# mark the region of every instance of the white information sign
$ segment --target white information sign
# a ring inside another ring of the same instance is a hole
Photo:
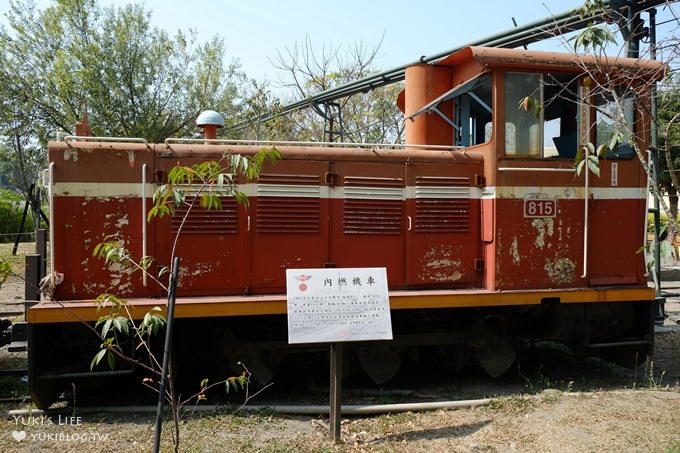
[[[289,343],[337,342],[392,339],[392,334],[386,268],[323,268],[321,269],[286,269]]]

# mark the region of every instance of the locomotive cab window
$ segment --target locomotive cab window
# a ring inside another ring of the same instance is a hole
[[[506,73],[504,86],[505,90],[505,155],[512,157],[537,158],[574,158],[578,145],[578,79],[572,75],[562,75],[531,73]]]
[[[622,90],[617,90],[616,96],[610,92],[599,93],[594,96],[595,124],[595,145],[596,149],[601,145],[609,145],[612,139],[615,134],[620,134],[621,140],[617,148],[608,150],[606,159],[631,159],[634,155],[634,150],[630,143],[629,138],[634,131],[634,122],[635,118],[634,99],[633,95]]]
[[[452,139],[451,143],[456,146],[472,146],[486,143],[491,139],[492,131],[492,73],[485,73],[458,85],[427,104],[407,118],[411,119],[422,114],[438,114],[451,128]],[[440,109],[440,104],[451,100],[453,104],[453,118]]]
[[[459,146],[471,146],[485,143],[490,140],[492,129],[492,79],[490,74],[485,74],[465,84],[454,99],[455,107],[454,114],[455,118],[454,137],[454,145]]]

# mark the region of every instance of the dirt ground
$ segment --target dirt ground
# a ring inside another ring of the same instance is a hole
[[[455,378],[447,385],[421,387],[416,375],[407,390],[398,392],[364,393],[349,389],[343,396],[343,404],[371,405],[400,402],[425,403],[446,400],[460,401],[487,398],[484,405],[456,409],[400,412],[342,417],[341,443],[336,444],[329,438],[328,417],[324,415],[282,415],[269,410],[235,412],[234,406],[188,414],[180,425],[181,451],[310,452],[351,451],[403,452],[455,451],[460,452],[680,452],[680,299],[671,298],[666,306],[669,317],[656,334],[656,352],[653,360],[635,370],[626,370],[598,360],[577,358],[564,351],[539,351],[530,365],[519,365],[501,379],[492,380],[473,373]],[[76,451],[81,452],[118,451],[149,451],[153,445],[155,412],[139,413],[125,407],[118,413],[99,413],[67,409],[46,414],[30,412],[30,404],[19,402],[0,403],[0,451]],[[21,310],[24,282],[13,276],[0,290],[0,312]],[[307,389],[303,392],[284,389],[276,393],[279,405],[288,393],[327,402],[324,391]],[[25,363],[25,353],[8,353],[4,346],[0,351],[0,368]],[[171,451],[172,424],[167,420],[163,427],[163,451]],[[255,398],[248,406],[275,404],[272,400]],[[15,268],[22,268],[18,259]]]

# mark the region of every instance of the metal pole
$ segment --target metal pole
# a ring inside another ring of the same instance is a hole
[[[180,257],[175,257],[173,261],[173,265],[169,290],[168,295],[168,302],[167,317],[166,332],[160,382],[159,387],[159,395],[156,418],[155,428],[154,453],[160,452],[160,445],[162,426],[162,416],[165,390],[168,373],[170,355],[170,351],[172,343],[172,333],[175,303],[175,295],[180,261]]]
[[[24,296],[26,309],[31,306],[40,301],[40,280],[41,278],[40,273],[42,256],[38,254],[27,254],[25,257],[25,285]]]
[[[665,318],[665,298],[661,297],[661,258],[659,238],[660,230],[660,204],[658,198],[654,196],[654,230],[655,234],[654,247],[654,261],[655,267],[654,271],[657,277],[656,282],[656,295],[654,311],[655,322],[663,323]],[[654,182],[658,187],[660,176],[659,171],[658,124],[657,87],[654,83],[651,88],[651,114],[652,120],[650,134],[650,145],[652,158],[654,162]],[[656,40],[656,9],[652,7],[649,11],[649,20],[650,58],[655,61],[657,57]],[[672,236],[670,239],[675,240]]]
[[[25,202],[23,213],[18,232],[15,238],[14,246],[13,247],[12,254],[14,257],[17,253],[18,247],[26,220],[30,202],[27,199]]]
[[[654,270],[656,277],[656,296],[658,297],[660,293],[660,264],[660,205],[658,197],[654,196],[654,207],[653,212],[654,222],[654,239],[653,243],[654,263]],[[651,176],[652,182],[657,188],[659,185],[659,156],[658,149],[652,146],[650,155],[651,159]]]
[[[341,443],[341,405],[342,383],[342,356],[343,344],[339,342],[334,342],[330,344],[330,415],[329,419],[330,433],[331,437],[336,444]]]

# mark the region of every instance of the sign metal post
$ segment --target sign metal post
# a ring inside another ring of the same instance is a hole
[[[335,443],[341,443],[340,422],[341,418],[342,369],[344,343],[350,341],[392,340],[392,333],[386,268],[323,268],[321,269],[290,269],[286,270],[287,293],[288,335],[290,344],[303,343],[330,343],[330,434]]]
[[[341,443],[341,405],[342,383],[342,362],[343,344],[339,342],[334,342],[330,344],[330,410],[329,419],[330,433],[331,437],[336,444]]]

